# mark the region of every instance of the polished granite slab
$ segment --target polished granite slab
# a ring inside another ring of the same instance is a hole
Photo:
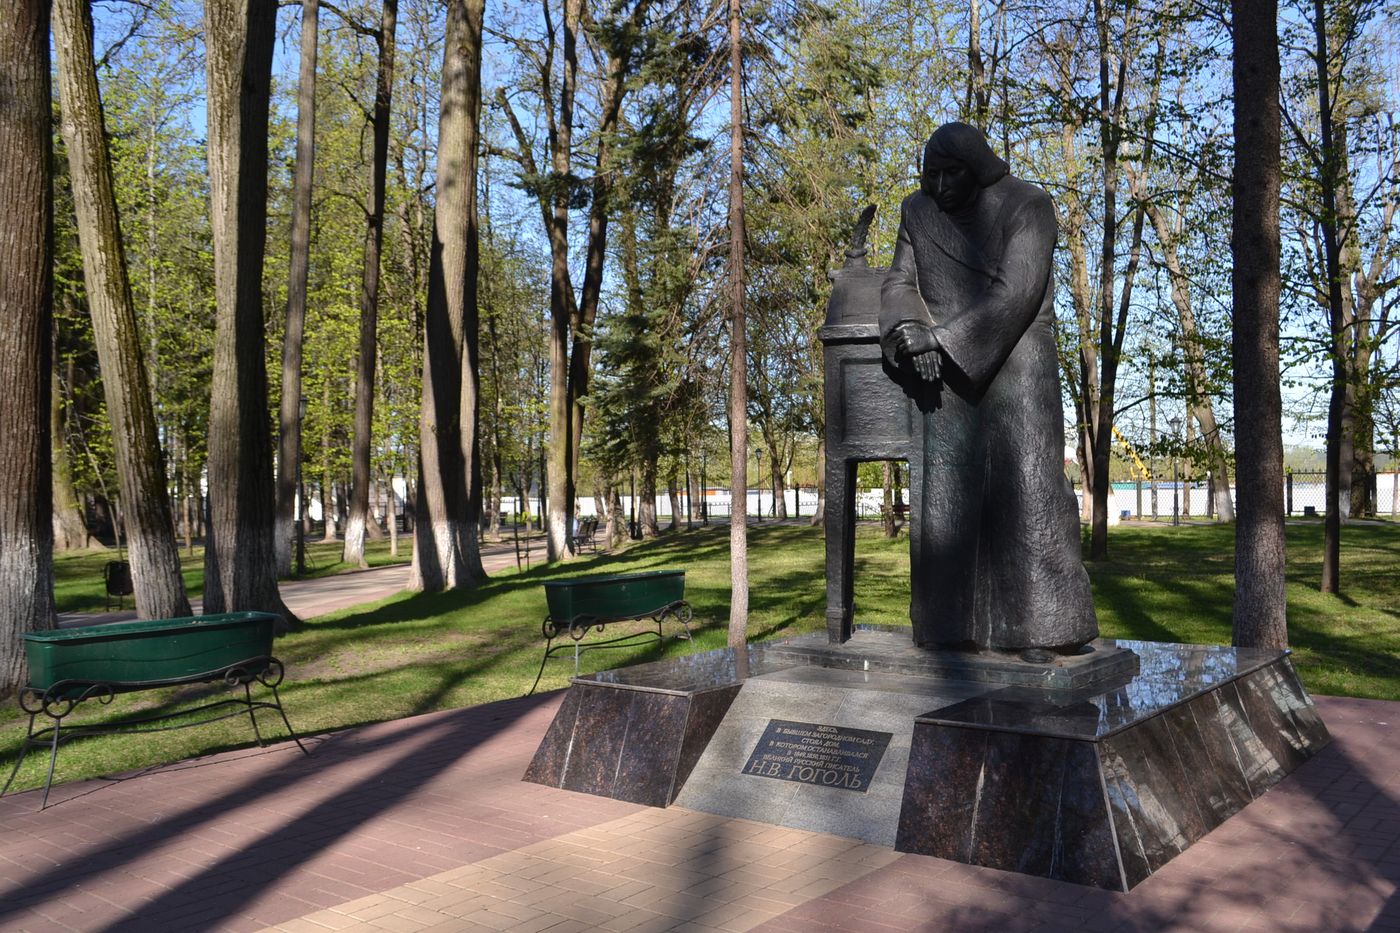
[[[842,668],[1056,690],[1083,689],[1108,682],[1129,680],[1138,670],[1137,655],[1109,639],[1096,639],[1076,655],[1057,656],[1045,663],[1027,662],[1014,653],[925,650],[913,644],[909,627],[859,625],[850,640],[842,644],[830,644],[825,633],[814,633],[766,646],[766,656],[770,663],[786,659],[833,668]]]
[[[1076,696],[1007,688],[924,713],[916,718],[896,849],[1116,890],[1130,890],[1320,750],[1330,739],[1286,652],[1134,643],[1143,654],[1144,673],[1129,683],[1101,693]]]
[[[522,780],[661,808],[673,803],[741,687],[736,682],[686,694],[648,690],[628,690],[577,682],[569,690]]]
[[[994,657],[980,668],[911,646],[909,630],[865,626],[845,645],[829,646],[821,635],[701,653],[576,678],[524,779],[660,807],[672,804],[890,844],[898,849],[1117,890],[1128,890],[1282,778],[1330,740],[1285,652],[1105,639],[1096,644],[1101,660],[1092,676],[1025,678],[1013,665],[1010,679],[990,680],[1007,659]],[[859,794],[742,774],[757,741],[774,719],[889,732],[892,740],[870,786]]]
[[[581,676],[573,682],[606,684],[617,687],[675,693],[689,693],[801,666],[853,670],[1050,689],[1085,689],[1112,681],[1127,681],[1138,672],[1138,657],[1126,645],[1111,639],[1097,639],[1090,645],[1095,650],[1072,656],[1062,656],[1044,664],[1023,661],[1011,654],[930,651],[915,646],[908,626],[858,625],[849,642],[830,645],[824,633],[812,633],[786,640],[749,645],[741,655],[732,649],[720,649]]]
[[[859,839],[884,846],[894,846],[916,716],[930,705],[955,704],[993,689],[985,684],[802,665],[749,677],[675,802],[689,809]],[[743,771],[770,724],[785,719],[885,733],[891,737],[871,781],[858,793],[838,788],[797,784],[749,776]]]

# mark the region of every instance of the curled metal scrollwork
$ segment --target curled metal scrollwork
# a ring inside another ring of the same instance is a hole
[[[561,629],[558,623],[550,617],[546,617],[543,622],[542,627],[542,634],[547,641],[551,641],[561,634]]]
[[[255,681],[267,687],[274,687],[280,684],[284,675],[284,668],[279,660],[271,656],[261,656],[243,661],[224,670],[222,676],[226,684],[230,686],[246,685]]]
[[[51,719],[60,720],[69,715],[77,705],[88,700],[95,699],[105,706],[114,700],[116,692],[112,684],[105,682],[92,682],[67,680],[55,683],[42,692],[27,688],[21,693],[20,702],[21,708],[32,715],[41,712]],[[80,686],[82,691],[73,693]]]
[[[579,616],[570,620],[569,635],[575,641],[581,641],[587,634],[590,628],[596,626],[596,630],[600,632],[604,630],[604,621],[594,616]]]
[[[268,688],[274,688],[280,685],[284,677],[285,671],[282,662],[274,657],[268,657],[266,666],[256,677],[259,683]]]

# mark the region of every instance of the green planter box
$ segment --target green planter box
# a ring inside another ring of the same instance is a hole
[[[23,634],[29,668],[29,688],[41,693],[63,681],[97,682],[110,684],[116,692],[134,691],[150,685],[202,679],[198,675],[217,674],[241,662],[271,656],[274,629],[280,617],[268,613],[244,612],[184,618],[127,622]],[[265,662],[250,666],[247,673],[256,674],[267,668]],[[62,694],[76,697],[84,691],[76,686]]]
[[[591,576],[544,582],[550,618],[565,627],[572,619],[593,618],[603,620],[616,620],[649,616],[684,598],[685,570],[665,570],[641,573]]]

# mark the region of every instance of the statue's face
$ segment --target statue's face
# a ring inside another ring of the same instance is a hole
[[[931,194],[942,211],[955,211],[972,203],[980,189],[970,168],[960,162],[950,161],[930,165],[926,176],[931,184]]]

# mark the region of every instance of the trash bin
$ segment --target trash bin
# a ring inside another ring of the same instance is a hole
[[[118,609],[123,608],[123,598],[132,595],[134,591],[130,565],[128,561],[108,561],[104,567],[104,579],[106,600],[105,607],[109,611],[112,597],[118,598]]]

